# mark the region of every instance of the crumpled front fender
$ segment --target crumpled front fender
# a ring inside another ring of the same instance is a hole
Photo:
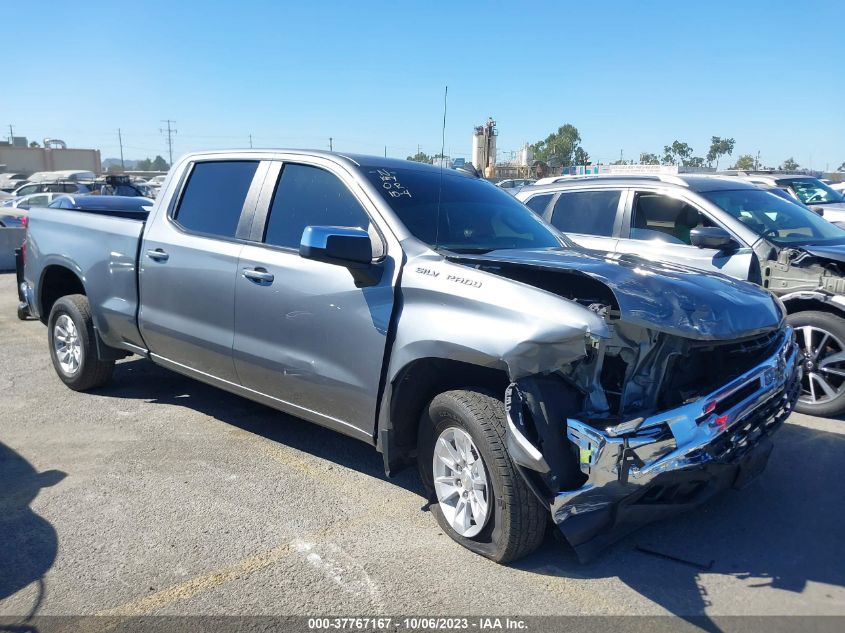
[[[581,420],[566,418],[565,431],[571,458],[583,476],[578,487],[545,494],[554,521],[581,558],[586,561],[606,545],[647,522],[701,503],[724,487],[746,483],[764,468],[771,448],[770,437],[791,412],[800,390],[801,367],[791,328],[785,327],[772,355],[717,390],[680,407],[609,428],[598,428]],[[547,482],[552,468],[547,454],[527,436],[528,428],[513,401],[515,391],[511,388],[506,396],[508,424],[507,442],[510,454],[533,489],[537,491],[538,474]]]

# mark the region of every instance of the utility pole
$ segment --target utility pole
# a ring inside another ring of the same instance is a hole
[[[176,134],[178,131],[170,126],[176,122],[171,120],[161,120],[168,125],[166,129],[159,128],[161,133],[167,133],[167,139],[169,155],[169,163],[172,167],[173,162],[172,145],[172,135]]]
[[[15,143],[14,142],[14,137],[13,128],[12,124],[9,124],[9,141],[10,145]]]
[[[329,142],[330,152],[334,151],[333,150],[333,138],[331,137],[329,137]]]
[[[387,147],[385,144],[384,149],[384,157],[387,158]]]
[[[755,160],[755,170],[759,170],[759,162],[760,156],[760,152],[758,149]]]
[[[121,129],[119,128],[118,127],[118,131],[120,150],[121,167],[123,172],[125,172],[125,167],[123,150]]]
[[[252,134],[249,134],[249,146],[251,150],[253,147],[253,145]]]

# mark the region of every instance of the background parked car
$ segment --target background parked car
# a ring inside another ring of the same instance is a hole
[[[552,185],[525,187],[514,196],[585,248],[613,253],[617,256],[636,255],[652,261],[668,261],[757,283],[775,293],[787,307],[789,323],[796,329],[796,336],[804,355],[804,381],[798,411],[825,416],[845,414],[845,231],[793,200],[763,190],[749,182],[733,177],[639,175],[572,177]]]
[[[0,204],[0,227],[25,226],[26,210],[34,206],[40,206],[47,207],[54,199],[67,194],[50,192],[38,193],[7,200]]]
[[[57,181],[68,181],[75,182],[92,181],[97,177],[94,172],[86,170],[59,170],[57,171],[47,171],[34,173],[26,179],[30,182],[35,183]]]
[[[845,222],[845,197],[842,192],[837,191],[817,178],[804,175],[767,174],[749,174],[747,175],[738,175],[737,177],[756,184],[782,188],[792,194],[797,200],[811,208],[819,208],[823,210],[825,219],[832,222]]]
[[[521,188],[521,187],[533,184],[536,181],[533,179],[505,179],[507,180],[502,180],[496,183],[496,187],[497,186],[504,189],[508,189]]]
[[[25,174],[13,172],[9,172],[0,174],[0,192],[10,193],[20,186],[27,182],[27,178]]]
[[[92,189],[92,185],[70,181],[53,181],[51,182],[27,183],[17,188],[11,193],[15,197],[22,197],[37,193],[89,193]]]

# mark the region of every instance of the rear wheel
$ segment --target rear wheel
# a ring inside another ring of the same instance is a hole
[[[481,392],[470,390],[456,390],[439,394],[432,401],[421,419],[418,446],[418,467],[431,503],[431,510],[442,529],[454,540],[471,550],[497,562],[508,562],[526,555],[538,547],[542,541],[550,512],[527,487],[507,453],[505,442],[506,422],[504,404],[499,400]]]
[[[87,296],[77,294],[62,297],[56,301],[52,308],[48,322],[48,337],[51,356],[55,370],[61,380],[73,390],[83,391],[103,385],[111,378],[115,361],[103,361],[97,356],[95,332]]]
[[[835,416],[845,413],[845,319],[831,313],[812,311],[796,313],[788,316],[787,321],[795,330],[796,340],[801,350],[804,375],[802,383],[802,391],[795,408],[800,413],[821,416]]]

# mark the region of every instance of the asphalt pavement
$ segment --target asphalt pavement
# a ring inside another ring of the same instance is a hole
[[[584,565],[551,532],[541,550],[511,566],[501,566],[470,553],[446,537],[426,510],[417,473],[407,470],[391,481],[384,477],[381,456],[370,446],[174,374],[134,356],[118,363],[112,384],[93,393],[73,393],[56,378],[48,354],[45,328],[39,321],[17,321],[13,274],[0,274],[0,615],[304,614],[630,615],[674,614],[683,616],[845,614],[845,422],[794,415],[777,435],[769,467],[760,478],[741,491],[728,491],[692,513],[647,526],[608,549],[594,562]]]

